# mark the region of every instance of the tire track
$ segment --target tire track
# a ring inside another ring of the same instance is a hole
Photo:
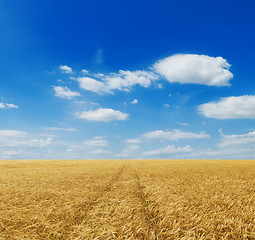
[[[112,188],[115,182],[117,182],[123,173],[124,170],[126,166],[125,163],[119,170],[115,176],[110,180],[109,184],[108,184],[99,191],[97,195],[93,198],[92,202],[97,202],[97,200],[103,196],[105,194],[110,191],[111,191]]]
[[[89,214],[93,209],[99,202],[100,198],[101,198],[107,193],[111,191],[115,183],[118,182],[123,173],[124,169],[126,168],[126,164],[124,164],[119,170],[115,176],[111,179],[107,185],[103,187],[88,201],[78,207],[79,209],[83,209],[84,213],[80,216],[77,216],[77,218],[75,221],[74,225],[79,225],[79,224],[87,222],[89,218]]]
[[[143,189],[146,188],[141,184],[141,180],[136,170],[131,167],[130,167],[136,180],[136,185],[135,194],[136,196],[142,204],[142,209],[141,209],[145,222],[146,223],[148,227],[147,238],[149,240],[153,239],[157,240],[158,238],[159,229],[158,225],[159,219],[158,212],[159,211],[154,208],[157,208],[157,204],[154,202],[148,199]]]

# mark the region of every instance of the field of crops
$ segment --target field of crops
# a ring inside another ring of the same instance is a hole
[[[59,160],[23,161],[6,161],[0,161],[0,239],[103,239],[245,239],[255,239],[255,161],[237,160],[224,160],[124,160],[75,160],[63,161]]]

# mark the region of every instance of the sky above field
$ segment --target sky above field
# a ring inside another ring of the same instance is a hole
[[[130,1],[100,0],[87,1],[77,0],[68,1],[52,0],[0,0],[0,140],[0,159],[39,159],[55,158],[59,159],[118,158],[248,158],[255,158],[255,43],[255,4],[253,0],[233,1],[192,1],[184,0]]]

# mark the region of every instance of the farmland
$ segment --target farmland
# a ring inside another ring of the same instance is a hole
[[[0,239],[125,239],[255,239],[255,161],[241,160],[83,160],[1,160],[0,165]]]

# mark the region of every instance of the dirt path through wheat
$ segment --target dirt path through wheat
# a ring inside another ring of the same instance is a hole
[[[149,203],[143,191],[143,186],[142,186],[138,175],[135,170],[128,166],[124,166],[122,174],[118,176],[118,181],[113,181],[113,183],[109,189],[97,199],[96,203],[92,209],[87,213],[87,217],[78,225],[74,229],[74,235],[83,236],[85,240],[87,236],[91,236],[91,239],[157,239],[157,216],[155,210],[150,208],[153,204]]]

